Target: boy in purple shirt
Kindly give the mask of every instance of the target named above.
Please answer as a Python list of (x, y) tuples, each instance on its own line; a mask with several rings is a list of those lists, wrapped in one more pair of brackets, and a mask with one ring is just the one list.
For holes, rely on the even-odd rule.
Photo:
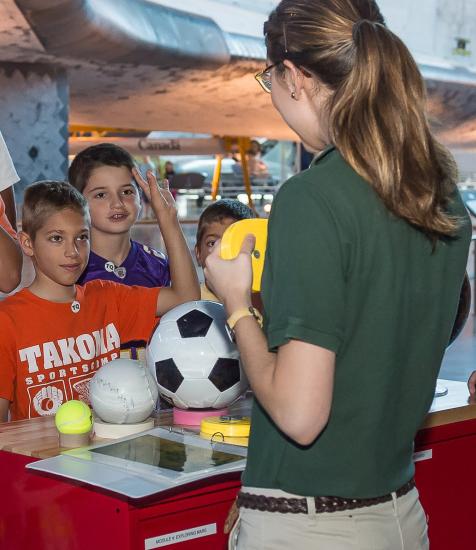
[(167, 258), (163, 253), (131, 240), (131, 230), (138, 217), (140, 209), (140, 197), (138, 188), (132, 173), (134, 162), (130, 154), (122, 148), (110, 143), (104, 143), (89, 147), (78, 154), (73, 161), (69, 170), (69, 180), (87, 199), (91, 215), (91, 252), (89, 262), (78, 283), (83, 284), (89, 280), (100, 279), (147, 287), (167, 286), (171, 283)]
[[(79, 285), (95, 279), (108, 280), (125, 284), (149, 287), (161, 287), (170, 285), (170, 277), (168, 261), (164, 254), (131, 239), (131, 230), (138, 217), (141, 205), (139, 190), (133, 174), (134, 162), (130, 154), (122, 148), (110, 143), (103, 143), (89, 147), (78, 154), (73, 161), (69, 170), (69, 182), (84, 195), (88, 203), (91, 217), (91, 251), (88, 264), (78, 281)], [(142, 348), (145, 348), (145, 342), (130, 342), (125, 345), (124, 356), (142, 359)]]

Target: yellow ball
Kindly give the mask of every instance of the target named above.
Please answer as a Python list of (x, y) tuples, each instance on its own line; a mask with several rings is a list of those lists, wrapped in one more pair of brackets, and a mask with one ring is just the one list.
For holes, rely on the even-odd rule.
[(77, 400), (72, 400), (63, 404), (59, 407), (55, 417), (55, 423), (59, 432), (63, 434), (84, 434), (89, 432), (92, 427), (92, 412), (89, 406), (84, 402)]

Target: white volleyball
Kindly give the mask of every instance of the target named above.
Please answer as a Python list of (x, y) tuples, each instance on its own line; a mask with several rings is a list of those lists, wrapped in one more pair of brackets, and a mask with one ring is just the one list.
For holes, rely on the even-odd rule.
[(101, 367), (91, 380), (89, 395), (91, 404), (95, 413), (103, 421), (116, 424), (131, 424), (141, 422), (148, 418), (155, 407), (158, 397), (158, 386), (150, 371), (139, 362), (128, 359), (116, 359)]

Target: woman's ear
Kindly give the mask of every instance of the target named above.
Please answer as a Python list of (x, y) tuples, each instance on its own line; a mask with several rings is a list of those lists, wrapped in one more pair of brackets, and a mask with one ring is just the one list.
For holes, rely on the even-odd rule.
[(21, 248), (23, 252), (26, 256), (32, 257), (34, 254), (33, 243), (33, 239), (26, 233), (22, 231), (21, 230), (18, 234), (18, 240)]
[(286, 59), (282, 62), (285, 67), (285, 80), (289, 90), (291, 97), (298, 101), (302, 93), (304, 76), (301, 70), (291, 61)]

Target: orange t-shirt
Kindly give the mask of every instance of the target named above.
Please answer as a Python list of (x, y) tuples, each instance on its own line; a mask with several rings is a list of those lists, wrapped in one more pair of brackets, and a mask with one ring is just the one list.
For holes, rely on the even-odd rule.
[(101, 366), (119, 356), (121, 343), (133, 340), (148, 340), (157, 321), (156, 308), (159, 289), (124, 285), (108, 281), (96, 280), (76, 287), (76, 303), (56, 303), (43, 299), (24, 289), (0, 302), (0, 397), (11, 401), (10, 411), (12, 420), (52, 415), (63, 402), (73, 399), (88, 401), (90, 379)]
[(9, 235), (16, 239), (17, 235), (15, 231), (9, 221), (5, 213), (5, 207), (3, 199), (0, 196), (0, 226), (4, 228)]

